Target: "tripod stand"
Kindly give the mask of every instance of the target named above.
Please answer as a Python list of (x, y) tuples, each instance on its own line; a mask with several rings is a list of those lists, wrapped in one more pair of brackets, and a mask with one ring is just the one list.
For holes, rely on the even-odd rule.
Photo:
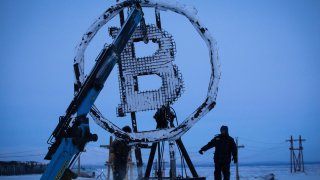
[[(180, 152), (182, 157), (186, 162), (193, 177), (192, 179), (206, 179), (204, 178), (199, 177), (191, 160), (185, 147), (181, 139), (180, 138), (174, 141), (169, 141), (170, 161), (170, 177), (163, 177), (163, 168), (162, 170), (163, 163), (161, 162), (163, 159), (163, 155), (162, 155), (164, 150), (163, 143), (165, 142), (160, 142), (152, 143), (152, 144), (148, 161), (147, 167), (146, 169), (144, 178), (146, 179), (150, 178), (150, 175), (157, 148), (158, 150), (158, 162), (156, 176), (159, 179), (163, 179), (168, 178), (175, 179), (176, 177), (176, 171), (175, 150), (175, 143), (179, 149)], [(154, 116), (155, 119), (157, 123), (157, 128), (160, 129), (167, 128), (170, 123), (171, 128), (174, 124), (173, 122), (176, 117), (176, 115), (173, 109), (168, 106), (163, 106), (158, 110)], [(191, 178), (185, 177), (189, 180)]]

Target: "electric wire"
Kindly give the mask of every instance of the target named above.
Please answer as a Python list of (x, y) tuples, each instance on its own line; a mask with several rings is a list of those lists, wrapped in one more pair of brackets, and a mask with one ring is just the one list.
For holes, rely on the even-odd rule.
[(0, 156), (6, 155), (17, 154), (27, 153), (31, 152), (35, 152), (35, 150), (26, 150), (26, 151), (12, 152), (4, 153), (0, 153)]
[(19, 157), (28, 157), (43, 156), (47, 154), (29, 154), (27, 155), (22, 155), (8, 156), (4, 156), (0, 157), (0, 159), (16, 158)]

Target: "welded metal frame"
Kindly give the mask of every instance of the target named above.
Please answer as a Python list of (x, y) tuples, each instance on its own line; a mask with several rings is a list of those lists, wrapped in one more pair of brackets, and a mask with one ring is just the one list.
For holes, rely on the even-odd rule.
[[(209, 60), (211, 67), (211, 72), (208, 90), (204, 102), (178, 126), (174, 128), (137, 132), (128, 134), (123, 131), (117, 126), (101, 114), (97, 107), (93, 106), (90, 112), (90, 114), (99, 126), (118, 137), (129, 140), (132, 144), (139, 143), (147, 143), (171, 140), (177, 140), (205, 115), (211, 110), (213, 109), (216, 104), (216, 100), (218, 89), (218, 85), (220, 78), (220, 65), (218, 59), (218, 54), (216, 42), (211, 36), (208, 30), (198, 19), (195, 10), (176, 2), (172, 3), (166, 1), (152, 0), (141, 0), (139, 2), (142, 7), (151, 7), (156, 8), (159, 10), (168, 10), (183, 15), (188, 19), (205, 42), (209, 51)], [(102, 26), (118, 14), (121, 10), (132, 5), (132, 1), (123, 1), (109, 8), (90, 26), (88, 30), (83, 36), (81, 41), (77, 47), (77, 52), (74, 61), (75, 74), (76, 78), (75, 87), (80, 87), (84, 81), (85, 77), (84, 70), (84, 54), (87, 47), (92, 39)], [(77, 88), (75, 88), (75, 93), (77, 93)]]

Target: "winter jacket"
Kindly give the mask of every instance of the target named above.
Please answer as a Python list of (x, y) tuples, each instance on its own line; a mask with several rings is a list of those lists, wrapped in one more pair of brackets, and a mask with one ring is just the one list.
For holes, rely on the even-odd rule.
[(128, 156), (131, 149), (131, 148), (126, 141), (122, 140), (119, 140), (117, 139), (112, 143), (111, 148), (111, 153), (114, 153), (114, 162), (113, 162), (115, 166), (120, 166), (127, 165)]
[(234, 139), (228, 135), (224, 135), (220, 134), (216, 136), (215, 136), (209, 143), (201, 148), (201, 151), (205, 151), (211, 148), (215, 147), (214, 158), (214, 162), (217, 163), (226, 163), (230, 164), (231, 160), (231, 155), (234, 157), (232, 158), (237, 160), (237, 148)]

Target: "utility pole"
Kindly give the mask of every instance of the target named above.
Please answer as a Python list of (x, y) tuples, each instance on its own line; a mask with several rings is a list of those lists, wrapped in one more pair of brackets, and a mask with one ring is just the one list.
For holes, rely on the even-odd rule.
[[(292, 173), (293, 169), (295, 173), (296, 172), (304, 172), (304, 166), (303, 151), (302, 142), (307, 140), (301, 138), (301, 134), (299, 137), (299, 139), (293, 139), (292, 135), (289, 140), (286, 140), (286, 142), (290, 142), (290, 149), (289, 147), (290, 153), (290, 172)], [(299, 148), (294, 148), (294, 142), (297, 141), (299, 142)], [(296, 155), (296, 151), (298, 151), (298, 155)]]
[(111, 154), (110, 147), (113, 142), (113, 138), (114, 137), (110, 136), (109, 141), (109, 145), (100, 145), (101, 148), (105, 148), (109, 150), (108, 161), (107, 160), (105, 164), (107, 167), (107, 178), (105, 179), (110, 180), (110, 172), (112, 168), (112, 162), (113, 164), (111, 157), (112, 156), (114, 155)]
[(242, 145), (239, 145), (238, 142), (238, 137), (236, 137), (236, 142), (237, 150), (237, 154), (238, 162), (236, 164), (236, 180), (237, 180), (241, 179), (239, 177), (238, 167), (239, 161), (239, 148), (243, 148), (246, 146)]

